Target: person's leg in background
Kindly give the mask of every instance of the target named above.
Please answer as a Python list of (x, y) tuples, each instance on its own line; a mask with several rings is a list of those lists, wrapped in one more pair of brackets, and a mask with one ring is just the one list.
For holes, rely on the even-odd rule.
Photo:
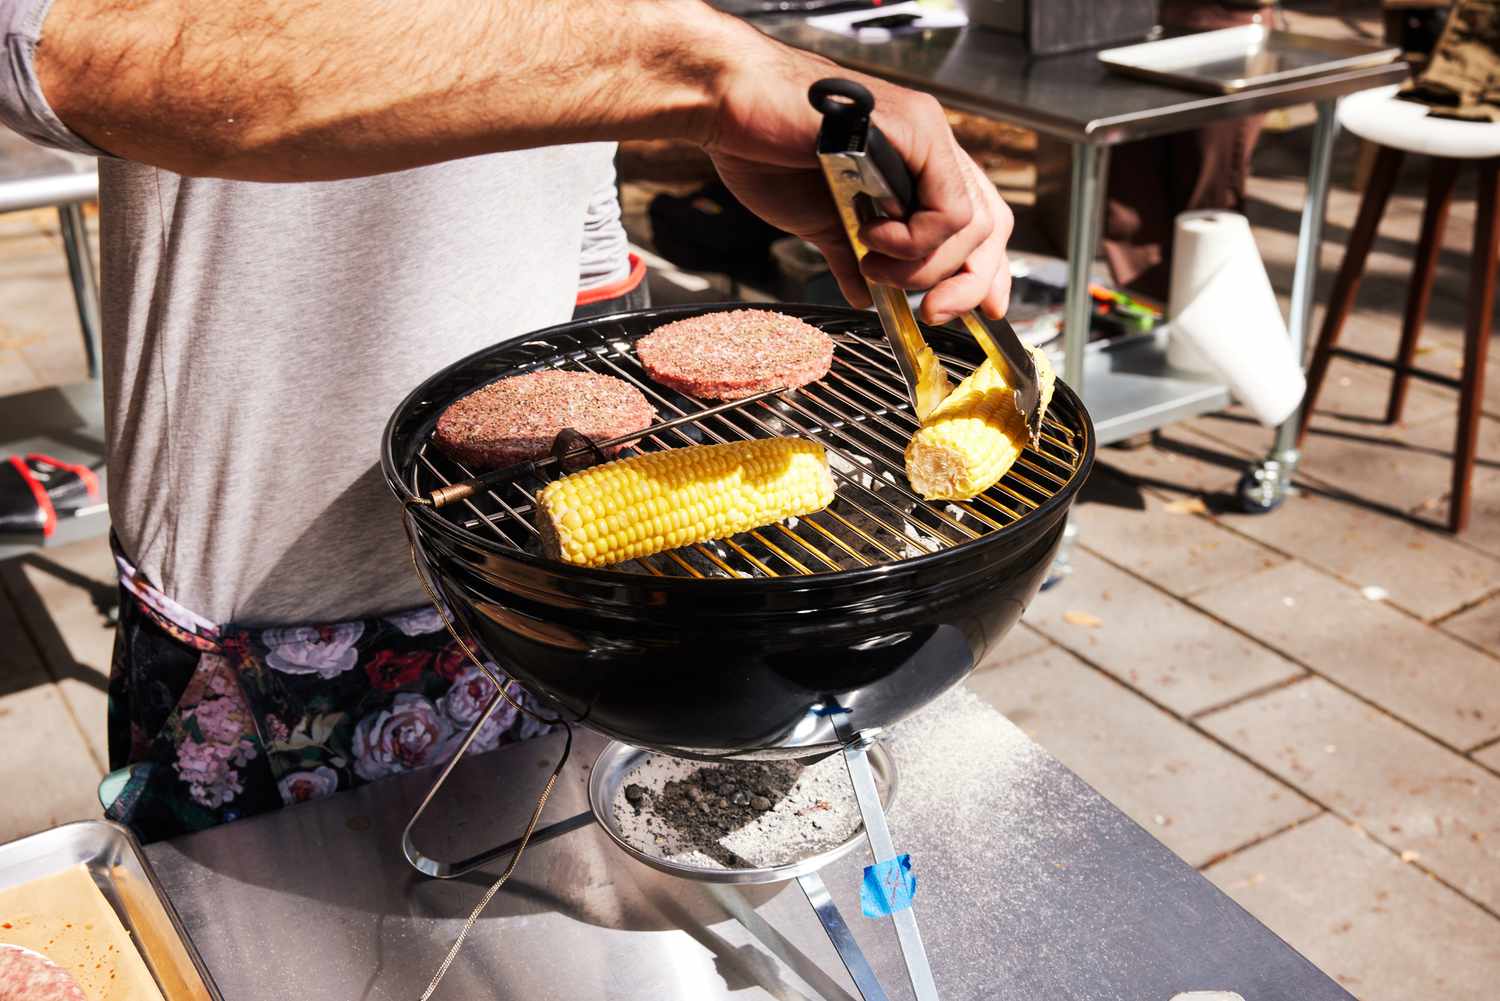
[[(1171, 268), (1171, 244), (1175, 218), (1183, 212), (1202, 209), (1243, 210), (1251, 156), (1265, 116), (1254, 116), (1219, 122), (1194, 131), (1123, 144), (1113, 151), (1102, 243), (1115, 283), (1165, 303)], [(1266, 8), (1221, 0), (1164, 0), (1161, 13), (1162, 24), (1169, 32), (1204, 31), (1251, 23)]]

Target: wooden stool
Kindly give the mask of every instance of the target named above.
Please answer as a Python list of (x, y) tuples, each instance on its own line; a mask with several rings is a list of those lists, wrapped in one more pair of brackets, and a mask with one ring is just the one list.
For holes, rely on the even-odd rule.
[[(1500, 230), (1497, 226), (1497, 202), (1500, 198), (1500, 125), (1427, 117), (1425, 106), (1396, 99), (1394, 86), (1353, 95), (1340, 103), (1339, 123), (1354, 134), (1377, 145), (1378, 152), (1310, 363), (1299, 440), (1299, 446), (1330, 362), (1336, 354), (1392, 369), (1394, 377), (1386, 415), (1387, 424), (1400, 421), (1411, 376), (1460, 390), (1460, 401), (1448, 526), (1455, 534), (1467, 528), (1471, 504), (1471, 479), (1476, 456), (1486, 358), (1490, 337)], [(1424, 215), (1405, 308), (1398, 352), (1394, 361), (1335, 346), (1354, 300), (1379, 223), (1406, 153), (1431, 157)], [(1476, 161), (1479, 175), (1477, 209), (1467, 311), (1463, 370), (1459, 379), (1413, 367), (1416, 348), (1431, 297), (1435, 268), (1458, 170), (1465, 161)]]

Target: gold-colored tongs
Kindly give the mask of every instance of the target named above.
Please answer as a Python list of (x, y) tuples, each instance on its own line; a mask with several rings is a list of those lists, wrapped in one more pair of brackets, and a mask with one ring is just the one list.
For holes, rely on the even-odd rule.
[[(909, 217), (918, 207), (913, 179), (903, 160), (870, 118), (875, 106), (872, 93), (854, 81), (833, 78), (816, 82), (809, 91), (809, 101), (823, 116), (816, 153), (855, 256), (862, 260), (868, 251), (859, 234), (862, 223), (879, 216)], [(903, 376), (918, 420), (924, 422), (952, 390), (948, 375), (922, 335), (904, 290), (866, 279), (872, 299)], [(973, 311), (961, 315), (964, 325), (1015, 392), (1016, 406), (1025, 415), (1032, 442), (1038, 438), (1041, 423), (1040, 388), (1035, 362), (1010, 325), (1002, 319), (988, 324)]]

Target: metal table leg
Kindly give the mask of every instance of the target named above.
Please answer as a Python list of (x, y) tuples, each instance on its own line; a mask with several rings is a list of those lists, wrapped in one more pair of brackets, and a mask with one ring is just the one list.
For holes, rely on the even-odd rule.
[(1087, 402), (1083, 382), (1085, 352), (1092, 312), (1092, 300), (1089, 290), (1093, 262), (1099, 241), (1107, 183), (1109, 147), (1089, 144), (1074, 144), (1072, 156), (1068, 240), (1068, 266), (1064, 310), (1064, 340), (1066, 356), (1063, 375), (1064, 381)]
[[(1293, 348), (1300, 359), (1304, 354), (1312, 313), (1320, 255), (1334, 142), (1337, 134), (1336, 99), (1318, 102), (1308, 178), (1308, 191), (1299, 229), (1299, 239), (1292, 283), (1288, 329)], [(1238, 493), (1241, 506), (1246, 512), (1263, 513), (1274, 510), (1286, 497), (1300, 457), (1295, 445), (1301, 416), (1301, 406), (1277, 428), (1272, 448), (1266, 458), (1248, 468), (1240, 481)]]
[(60, 227), (74, 296), (84, 339), (89, 378), (93, 379), (99, 377), (100, 333), (98, 286), (82, 210), (78, 202), (58, 206)]
[[(1068, 265), (1064, 307), (1064, 381), (1088, 403), (1084, 383), (1084, 364), (1092, 313), (1092, 298), (1089, 290), (1093, 265), (1102, 227), (1110, 150), (1108, 146), (1081, 143), (1073, 145), (1069, 210), (1067, 261)], [(1043, 587), (1052, 587), (1071, 573), (1070, 550), (1077, 537), (1077, 527), (1070, 524)]]

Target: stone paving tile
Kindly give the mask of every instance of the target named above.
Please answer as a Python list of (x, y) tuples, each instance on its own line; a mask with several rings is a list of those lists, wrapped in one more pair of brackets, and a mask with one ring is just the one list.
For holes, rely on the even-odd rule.
[(1377, 601), (1367, 599), (1360, 592), (1299, 563), (1288, 563), (1236, 584), (1198, 595), (1197, 604), (1454, 747), (1470, 748), (1500, 736), (1500, 661), (1458, 642)]
[(1198, 865), (1316, 813), (1318, 808), (1130, 691), (1098, 674), (1066, 651), (1054, 648), (970, 678), (969, 686), (1189, 863)]
[[(1451, 466), (1446, 452), (1417, 444), (1418, 425), (1408, 425), (1395, 434), (1383, 426), (1342, 423), (1305, 438), (1298, 474), (1318, 483), (1328, 484), (1397, 514), (1410, 511), (1448, 489)], [(1227, 413), (1197, 418), (1187, 426), (1252, 455), (1259, 455), (1269, 441), (1263, 429), (1239, 414)], [(1438, 418), (1431, 433), (1451, 440), (1453, 424), (1449, 418)]]
[[(1459, 541), (1500, 557), (1500, 419), (1482, 418), (1476, 465), (1472, 475), (1471, 521)], [(1445, 524), (1451, 488), (1451, 466), (1454, 447), (1453, 429), (1432, 424), (1414, 429), (1409, 440), (1412, 447), (1420, 452), (1438, 473), (1438, 482), (1434, 484), (1427, 497), (1414, 508), (1420, 517)]]
[[(39, 216), (17, 220), (5, 215), (6, 227), (0, 230), (0, 396), (49, 385), (64, 385), (82, 381), (87, 375), (83, 342), (55, 213), (48, 209)], [(7, 355), (5, 349), (15, 350), (18, 360)]]
[(105, 536), (73, 544), (37, 551), (25, 557), (0, 564), (0, 587), (9, 593), (63, 695), (74, 711), (100, 765), (107, 764), (106, 716), (107, 704), (105, 691), (115, 634), (101, 607), (115, 600), (115, 568)]
[(1177, 426), (1158, 431), (1151, 446), (1136, 448), (1103, 448), (1096, 453), (1096, 469), (1113, 471), (1147, 486), (1177, 493), (1202, 494), (1231, 494), (1248, 462), (1248, 456)]
[(1304, 673), (1301, 667), (1086, 551), (1074, 551), (1074, 572), (1064, 585), (1038, 596), (1026, 613), (1026, 621), (1047, 636), (1182, 716), (1186, 717)]
[(0, 396), (9, 395), (26, 391), (37, 386), (37, 380), (19, 347), (6, 346), (7, 342), (19, 344), (19, 340), (11, 342), (0, 340)]
[(1283, 562), (1285, 556), (1222, 527), (1213, 519), (1191, 511), (1192, 499), (1168, 498), (1155, 490), (1142, 488), (1110, 470), (1096, 468), (1069, 517), (1079, 527), (1082, 544), (1174, 594), (1189, 595)]
[[(1467, 295), (1467, 275), (1440, 266), (1434, 288), (1432, 308), (1421, 330), (1416, 357), (1417, 367), (1444, 374), (1455, 374), (1461, 363)], [(1338, 346), (1368, 353), (1383, 358), (1394, 359), (1404, 314), (1405, 289), (1398, 286), (1393, 289), (1400, 298), (1383, 308), (1372, 308), (1370, 303), (1360, 304), (1348, 315)], [(1420, 380), (1412, 380), (1411, 392), (1455, 402), (1454, 390)], [(1468, 262), (1468, 251), (1453, 249), (1454, 259)], [(1390, 374), (1371, 368), (1370, 373), (1389, 382)], [(1393, 277), (1403, 281), (1410, 268), (1406, 271)], [(1321, 308), (1316, 316), (1320, 325), (1324, 314)], [(1319, 302), (1327, 304), (1327, 290)]]
[(1206, 870), (1209, 878), (1272, 930), (1363, 1001), (1488, 999), (1500, 975), (1500, 921), (1393, 855), (1338, 818), (1325, 815), (1254, 846)]
[(1410, 385), (1401, 423), (1396, 425), (1384, 424), (1391, 384), (1391, 374), (1384, 369), (1343, 358), (1335, 358), (1331, 364), (1316, 406), (1308, 438), (1328, 429), (1355, 431), (1374, 436), (1400, 436), (1407, 427), (1441, 417), (1456, 419), (1456, 400), (1451, 392), (1414, 380)]
[(0, 667), (0, 725), (4, 754), (0, 772), (0, 843), (69, 821), (101, 815), (94, 792), (103, 772), (79, 730), (79, 726), (25, 634), (9, 602), (0, 594)]
[(44, 683), (0, 697), (0, 722), (5, 734), (5, 764), (0, 770), (0, 796), (7, 805), (0, 813), (0, 843), (71, 821), (102, 816), (95, 792), (103, 774), (55, 686)]
[[(1493, 652), (1500, 652), (1500, 594), (1497, 594), (1442, 622), (1441, 626), (1443, 630)], [(1496, 577), (1496, 583), (1500, 585), (1500, 577)]]
[(1459, 609), (1491, 592), (1500, 580), (1500, 559), (1481, 553), (1441, 531), (1427, 528), (1336, 494), (1314, 492), (1323, 488), (1304, 481), (1304, 488), (1288, 498), (1279, 509), (1267, 515), (1250, 515), (1232, 511), (1221, 512), (1220, 520), (1226, 526), (1346, 580), (1357, 587), (1378, 586), (1388, 592), (1389, 601), (1424, 619), (1432, 619)]
[(1052, 646), (1051, 640), (1023, 622), (1016, 625), (1000, 644), (991, 648), (975, 668), (976, 671), (985, 671), (1028, 656)]
[(1495, 771), (1500, 774), (1500, 742), (1473, 754), (1473, 759)]
[(1361, 826), (1370, 835), (1430, 871), (1476, 901), (1493, 910), (1500, 906), (1500, 778), (1323, 680), (1309, 679), (1201, 718), (1200, 725), (1281, 778)]
[(40, 260), (28, 258), (26, 268), (17, 268), (14, 261), (0, 261), (0, 318), (0, 340), (15, 344), (43, 385), (65, 384), (86, 378), (83, 342), (71, 289), (61, 252), (52, 252)]

